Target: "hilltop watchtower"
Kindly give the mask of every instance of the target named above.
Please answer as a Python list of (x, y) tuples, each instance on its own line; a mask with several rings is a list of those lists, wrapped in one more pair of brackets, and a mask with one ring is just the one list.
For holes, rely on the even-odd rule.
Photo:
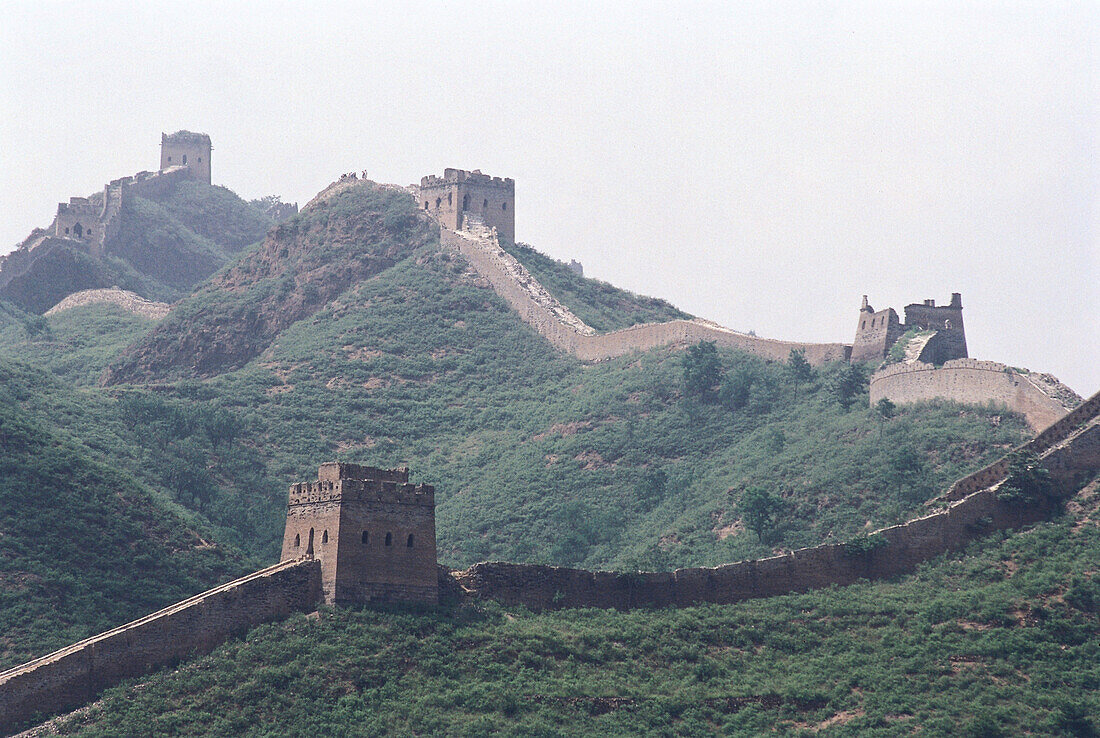
[(968, 356), (962, 317), (961, 293), (952, 293), (951, 302), (945, 306), (936, 306), (935, 300), (927, 299), (920, 304), (914, 303), (904, 307), (905, 321), (901, 322), (895, 310), (891, 308), (876, 312), (868, 303), (867, 295), (863, 295), (851, 357), (851, 362), (882, 361), (900, 337), (911, 329), (932, 333), (921, 350), (920, 360), (928, 363), (941, 364), (947, 361)]
[(181, 130), (171, 134), (162, 134), (160, 167), (161, 171), (176, 166), (187, 166), (193, 178), (206, 184), (211, 184), (211, 165), (210, 160), (212, 147), (209, 135)]
[(487, 227), (495, 227), (500, 238), (513, 242), (515, 238), (515, 189), (514, 180), (510, 178), (491, 177), (476, 170), (470, 172), (458, 169), (446, 168), (443, 177), (432, 175), (422, 178), (420, 186), (421, 207), (439, 221), (442, 227), (454, 230), (462, 229), (467, 216), (480, 221)]
[(321, 560), (324, 601), (329, 604), (396, 602), (437, 603), (438, 593), (433, 486), (408, 483), (408, 468), (388, 470), (354, 464), (330, 462), (320, 465), (317, 481), (290, 485), (287, 515), (281, 560), (312, 556)]

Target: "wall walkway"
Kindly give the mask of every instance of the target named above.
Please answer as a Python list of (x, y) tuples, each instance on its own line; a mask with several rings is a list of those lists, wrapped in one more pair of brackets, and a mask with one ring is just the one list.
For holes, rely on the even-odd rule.
[(39, 716), (49, 716), (86, 703), (103, 690), (195, 654), (206, 654), (229, 638), (259, 624), (280, 619), (296, 611), (314, 611), (320, 596), (320, 561), (311, 559), (284, 562), (212, 589), (160, 611), (19, 666), (0, 673), (0, 734), (9, 734)]
[(738, 349), (769, 360), (786, 361), (792, 349), (802, 349), (811, 365), (819, 365), (834, 361), (848, 361), (851, 346), (837, 343), (825, 344), (791, 342), (761, 338), (742, 333), (700, 319), (641, 324), (621, 330), (599, 334), (553, 297), (516, 259), (501, 248), (495, 236), (441, 228), (441, 241), (444, 246), (458, 250), (482, 277), (486, 279), (520, 317), (557, 348), (585, 361), (598, 361), (672, 344), (712, 341), (721, 346)]

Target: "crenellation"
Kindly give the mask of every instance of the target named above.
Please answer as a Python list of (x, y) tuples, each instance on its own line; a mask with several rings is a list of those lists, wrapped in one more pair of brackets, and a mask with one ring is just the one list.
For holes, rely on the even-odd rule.
[(327, 603), (365, 603), (379, 601), (407, 601), (434, 603), (439, 598), (435, 539), (434, 486), (409, 483), (408, 467), (387, 470), (352, 464), (331, 462), (320, 465), (317, 481), (290, 484), (282, 556), (283, 561), (305, 555), (321, 560), (323, 597)]

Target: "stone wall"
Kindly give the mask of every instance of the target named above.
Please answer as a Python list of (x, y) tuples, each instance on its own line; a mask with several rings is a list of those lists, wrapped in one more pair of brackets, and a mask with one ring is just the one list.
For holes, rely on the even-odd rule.
[(281, 558), (285, 560), (314, 555), (321, 563), (324, 601), (329, 604), (361, 604), (396, 601), (435, 604), (438, 600), (434, 505), (434, 489), (431, 485), (410, 484), (408, 468), (388, 470), (354, 464), (330, 462), (320, 466), (317, 481), (292, 484), (289, 489), (286, 524)]
[(898, 404), (943, 399), (965, 403), (998, 403), (1024, 415), (1033, 428), (1041, 430), (1065, 415), (1068, 410), (1062, 399), (1050, 395), (1044, 386), (1002, 364), (971, 359), (956, 359), (945, 363), (939, 368), (927, 363), (900, 364), (890, 365), (872, 375), (870, 382), (870, 401), (872, 405), (884, 398)]
[[(1091, 422), (1100, 414), (1100, 394), (1099, 392), (1060, 419), (1048, 426), (1033, 439), (1017, 449), (1040, 455), (1048, 453), (1059, 444), (1063, 443), (1084, 424)], [(954, 482), (947, 492), (932, 501), (934, 503), (941, 501), (954, 501), (992, 485), (1005, 477), (1011, 455), (1007, 455), (997, 461)]]
[[(1013, 505), (998, 500), (996, 484), (1005, 478), (1003, 469), (991, 484), (949, 505), (947, 509), (875, 532), (885, 544), (864, 553), (843, 544), (827, 544), (761, 560), (740, 562), (716, 567), (640, 573), (596, 572), (552, 566), (499, 563), (480, 563), (464, 571), (449, 573), (462, 597), (491, 599), (535, 609), (566, 607), (612, 607), (617, 608), (686, 606), (697, 603), (726, 603), (852, 583), (860, 579), (884, 578), (913, 571), (918, 564), (938, 555), (965, 547), (970, 541), (995, 529), (1013, 528), (1043, 518), (1050, 510), (1040, 506)], [(1073, 422), (1060, 427), (1038, 445), (1047, 447), (1043, 462), (1051, 474), (1057, 494), (1067, 496), (1094, 477), (1100, 468), (1100, 394), (1092, 398)]]
[(761, 338), (734, 331), (710, 322), (696, 319), (643, 324), (599, 335), (553, 297), (512, 257), (491, 240), (442, 228), (441, 241), (444, 246), (458, 250), (481, 276), (485, 278), (519, 316), (552, 344), (584, 361), (597, 361), (671, 344), (713, 341), (718, 345), (745, 351), (769, 360), (786, 361), (792, 349), (801, 349), (810, 363), (816, 365), (848, 359), (850, 347), (843, 344), (818, 344), (791, 342)]
[(295, 611), (314, 611), (320, 595), (320, 567), (316, 559), (284, 562), (213, 589), (135, 621), (4, 672), (0, 672), (0, 733), (8, 734), (31, 722), (84, 704), (105, 689), (196, 654), (208, 653), (229, 638), (238, 635), (259, 624), (283, 618)]
[(44, 313), (48, 316), (70, 309), (95, 304), (109, 304), (114, 305), (122, 309), (149, 319), (158, 320), (166, 316), (170, 310), (170, 305), (166, 303), (150, 301), (130, 291), (115, 288), (83, 290), (69, 295)]

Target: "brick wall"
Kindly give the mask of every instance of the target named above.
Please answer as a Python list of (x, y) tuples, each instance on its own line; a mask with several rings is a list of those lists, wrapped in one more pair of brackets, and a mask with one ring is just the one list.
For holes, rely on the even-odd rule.
[[(1041, 519), (1049, 509), (1006, 504), (998, 500), (996, 488), (984, 488), (950, 505), (946, 510), (877, 531), (887, 544), (864, 554), (853, 553), (843, 544), (829, 544), (799, 550), (780, 556), (713, 567), (642, 573), (595, 572), (561, 567), (503, 563), (480, 563), (466, 570), (448, 574), (464, 597), (492, 599), (537, 610), (561, 607), (612, 607), (622, 609), (638, 607), (686, 606), (696, 603), (726, 603), (851, 583), (863, 578), (884, 578), (912, 571), (918, 564), (945, 552), (961, 549), (972, 540), (996, 529), (1010, 528)], [(1100, 466), (1100, 423), (1096, 419), (1100, 401), (1098, 394), (1077, 421), (1054, 435), (1074, 434), (1049, 446), (1044, 461), (1061, 495), (1069, 495), (1096, 474)], [(1079, 428), (1082, 416), (1090, 418), (1087, 427)]]
[(802, 349), (810, 363), (816, 365), (848, 359), (850, 347), (844, 344), (809, 344), (761, 338), (738, 332), (702, 320), (677, 320), (661, 323), (649, 323), (598, 335), (548, 294), (541, 301), (535, 298), (546, 291), (528, 274), (520, 281), (516, 276), (518, 270), (505, 268), (504, 260), (515, 260), (494, 245), (442, 228), (441, 241), (444, 246), (458, 250), (522, 319), (556, 347), (586, 361), (597, 361), (670, 344), (714, 341), (717, 345), (742, 350), (769, 360), (786, 361), (792, 349)]
[(253, 626), (284, 617), (295, 611), (314, 611), (320, 595), (320, 567), (316, 560), (298, 560), (273, 566), (208, 591), (146, 617), (98, 635), (0, 674), (0, 732), (9, 733), (40, 717), (46, 717), (80, 705), (95, 697), (98, 693), (126, 679), (142, 675), (192, 655), (209, 652), (229, 638), (243, 633)]
[(1068, 410), (1059, 400), (1048, 395), (1025, 375), (1017, 372), (1002, 364), (971, 359), (957, 359), (943, 364), (940, 368), (924, 363), (891, 365), (875, 373), (870, 380), (870, 400), (873, 405), (884, 397), (895, 403), (907, 403), (937, 399), (944, 399), (966, 403), (999, 403), (1025, 416), (1032, 427), (1040, 431), (1065, 415)]

